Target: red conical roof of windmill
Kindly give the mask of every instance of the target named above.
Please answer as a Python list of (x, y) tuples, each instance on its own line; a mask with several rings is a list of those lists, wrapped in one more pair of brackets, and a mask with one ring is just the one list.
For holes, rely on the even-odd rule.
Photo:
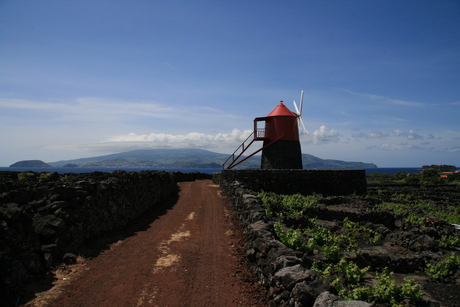
[(296, 117), (296, 115), (292, 112), (282, 103), (280, 103), (274, 110), (267, 115), (267, 117), (276, 116), (291, 116)]

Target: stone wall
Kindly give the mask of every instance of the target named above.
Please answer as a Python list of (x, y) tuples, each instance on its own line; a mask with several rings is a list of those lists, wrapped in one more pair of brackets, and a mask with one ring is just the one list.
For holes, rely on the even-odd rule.
[(270, 307), (281, 306), (293, 306), (300, 307), (304, 306), (323, 307), (368, 307), (372, 305), (362, 301), (344, 301), (336, 295), (336, 291), (330, 282), (323, 277), (317, 275), (316, 271), (310, 269), (301, 259), (297, 257), (295, 251), (287, 247), (277, 239), (274, 231), (273, 222), (267, 219), (261, 199), (251, 194), (244, 185), (235, 181), (228, 181), (220, 178), (219, 174), (214, 174), (214, 180), (219, 181), (222, 189), (232, 201), (235, 211), (245, 227), (246, 239), (246, 254), (251, 270), (258, 274), (261, 282), (267, 289)]
[(279, 194), (294, 194), (299, 193), (305, 195), (317, 194), (330, 195), (339, 195), (356, 194), (361, 195), (366, 193), (367, 186), (365, 172), (364, 170), (274, 170), (251, 169), (249, 170), (224, 170), (218, 174), (214, 174), (213, 179), (217, 185), (221, 182), (232, 182), (237, 181), (244, 185), (247, 189), (254, 191), (270, 191)]
[(167, 199), (178, 197), (177, 182), (201, 179), (209, 179), (210, 175), (199, 173), (189, 173), (154, 171), (146, 171), (134, 172), (116, 171), (111, 173), (99, 172), (79, 174), (71, 173), (66, 174), (23, 172), (0, 172), (0, 305), (7, 306), (21, 295), (21, 288), (24, 283), (44, 274), (53, 266), (67, 260), (71, 261), (84, 243), (110, 230), (122, 228), (148, 210), (162, 212), (174, 204)]

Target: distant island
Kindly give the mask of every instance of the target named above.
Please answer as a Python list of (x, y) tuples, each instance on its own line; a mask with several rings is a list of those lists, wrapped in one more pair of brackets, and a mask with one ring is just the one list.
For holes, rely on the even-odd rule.
[(457, 168), (456, 166), (452, 165), (424, 165), (423, 167), (422, 165), (422, 170), (425, 170), (432, 169), (444, 172), (447, 172), (452, 170), (456, 170)]
[(25, 160), (23, 161), (19, 161), (9, 166), (11, 167), (52, 167), (51, 165), (44, 162), (40, 160)]
[[(222, 163), (229, 157), (229, 155), (198, 149), (145, 149), (94, 157), (45, 163), (39, 160), (34, 160), (20, 161), (9, 166), (12, 167), (78, 167), (91, 168), (96, 167), (119, 168), (221, 168)], [(345, 169), (378, 168), (374, 163), (356, 162), (326, 159), (322, 159), (308, 154), (302, 154), (303, 169)], [(260, 168), (261, 156), (254, 156), (241, 163), (237, 168)]]

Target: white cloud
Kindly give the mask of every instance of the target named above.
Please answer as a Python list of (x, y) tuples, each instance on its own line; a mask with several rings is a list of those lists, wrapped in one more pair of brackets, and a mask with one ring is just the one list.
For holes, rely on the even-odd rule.
[(323, 144), (331, 142), (338, 142), (339, 138), (338, 137), (339, 135), (337, 130), (333, 129), (329, 129), (324, 125), (319, 128), (319, 129), (314, 131), (313, 134), (313, 142), (316, 144)]
[(398, 99), (394, 99), (374, 94), (364, 93), (360, 93), (348, 90), (344, 90), (345, 92), (350, 94), (356, 96), (367, 98), (373, 100), (378, 100), (385, 103), (397, 105), (409, 106), (416, 107), (420, 107), (425, 105), (425, 103), (415, 102), (411, 101), (407, 101)]
[(393, 130), (393, 132), (395, 136), (399, 136), (403, 134), (404, 133), (400, 130), (398, 129), (394, 129), (396, 130)]
[(54, 103), (46, 102), (32, 101), (21, 99), (0, 99), (0, 108), (19, 109), (42, 110), (50, 110), (67, 108), (69, 106), (62, 103)]
[(128, 114), (135, 115), (140, 115), (159, 118), (169, 118), (173, 116), (174, 109), (170, 107), (165, 107), (159, 103), (146, 101), (144, 102), (137, 102), (113, 100), (96, 98), (92, 97), (84, 97), (76, 100), (79, 108), (81, 107), (82, 109), (107, 113), (108, 112), (119, 114), (128, 115)]
[[(432, 142), (424, 141), (418, 144), (414, 144), (412, 139), (408, 138), (407, 141), (399, 142), (400, 143), (394, 142), (393, 143), (389, 142), (367, 146), (366, 149), (370, 150), (377, 149), (391, 151), (416, 150), (422, 150), (428, 153), (431, 152), (440, 152), (451, 153), (460, 152), (460, 146), (444, 146), (449, 143), (439, 143), (439, 138), (433, 141), (437, 143), (432, 145)], [(393, 140), (396, 141), (396, 139)]]
[(388, 135), (390, 134), (385, 134), (383, 133), (379, 130), (373, 130), (369, 135), (370, 138), (382, 138), (390, 136)]
[(203, 133), (193, 132), (182, 135), (164, 134), (160, 134), (154, 133), (138, 135), (134, 133), (109, 138), (106, 142), (151, 142), (152, 144), (165, 145), (171, 145), (189, 143), (194, 145), (194, 147), (198, 146), (214, 146), (221, 142), (230, 143), (242, 143), (252, 132), (252, 130), (241, 131), (235, 128), (232, 132), (228, 133), (205, 134)]
[(439, 152), (446, 152), (451, 153), (460, 152), (460, 146), (455, 146), (453, 147), (437, 147), (431, 148), (431, 150)]
[(91, 126), (99, 132), (104, 131), (106, 135), (114, 135), (133, 127), (131, 131), (153, 131), (167, 133), (182, 133), (192, 131), (228, 131), (234, 127), (241, 127), (245, 129), (252, 126), (252, 120), (244, 117), (246, 115), (237, 115), (214, 108), (205, 106), (169, 105), (152, 101), (137, 101), (104, 99), (92, 97), (83, 97), (67, 102), (46, 102), (16, 99), (0, 99), (0, 120), (14, 126), (33, 126), (35, 130), (39, 126), (56, 126), (60, 127), (64, 125), (73, 126), (77, 131), (79, 127), (86, 127)]
[(368, 138), (368, 135), (366, 133), (362, 132), (355, 132), (357, 133), (353, 133), (352, 136), (352, 137), (357, 139), (364, 138)]
[(425, 105), (424, 103), (408, 101), (399, 100), (395, 99), (386, 98), (384, 99), (394, 104), (398, 105), (409, 106), (416, 107), (420, 107)]
[(406, 143), (394, 144), (386, 143), (382, 143), (384, 144), (370, 146), (365, 149), (372, 149), (391, 150), (391, 151), (398, 150), (420, 150), (424, 149), (418, 146), (412, 145)]
[(368, 137), (367, 133), (363, 132), (362, 132), (360, 128), (355, 128), (351, 131), (353, 131), (351, 135), (353, 139), (359, 139), (363, 138), (367, 139)]
[(413, 130), (409, 130), (409, 132), (404, 132), (398, 129), (394, 129), (396, 130), (393, 130), (393, 134), (398, 137), (404, 137), (408, 140), (421, 140), (425, 139), (425, 137), (417, 133)]
[(409, 135), (408, 133), (407, 139), (412, 140), (417, 140), (424, 139), (424, 137), (415, 132), (416, 131), (410, 130)]
[(91, 144), (73, 145), (64, 145), (48, 146), (48, 148), (56, 149), (77, 150), (81, 150), (97, 152), (118, 152), (138, 149), (159, 148), (199, 148), (229, 153), (234, 151), (252, 132), (252, 130), (247, 130), (241, 131), (237, 129), (233, 129), (230, 133), (221, 133), (209, 134), (194, 132), (183, 134), (169, 134), (159, 133), (141, 134), (131, 133), (123, 135), (113, 136), (103, 141)]
[(45, 111), (44, 116), (49, 119), (62, 121), (71, 120), (79, 120), (83, 122), (93, 121), (114, 120), (121, 120), (127, 117), (140, 116), (155, 118), (170, 118), (174, 116), (175, 112), (173, 108), (164, 106), (158, 103), (149, 101), (141, 102), (122, 101), (118, 100), (104, 99), (89, 97), (83, 97), (65, 103), (61, 102), (38, 101), (18, 99), (0, 99), (0, 109), (9, 109), (36, 111)]

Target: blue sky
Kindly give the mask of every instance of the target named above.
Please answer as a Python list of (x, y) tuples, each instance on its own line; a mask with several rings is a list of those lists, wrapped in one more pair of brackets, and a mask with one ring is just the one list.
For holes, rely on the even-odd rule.
[(425, 1), (421, 0), (331, 1), (149, 1), (145, 0), (125, 1), (0, 0), (0, 166), (7, 166), (19, 160), (39, 159), (48, 162), (94, 156), (143, 148), (173, 148), (194, 147), (229, 154), (251, 133), (254, 118), (267, 116), (281, 100), (293, 111), (292, 100), (298, 101), (301, 89), (305, 91), (303, 117), (308, 133), (301, 135), (302, 151), (325, 159), (372, 162), (381, 167), (416, 167), (427, 164), (460, 164), (460, 4), (458, 0)]

